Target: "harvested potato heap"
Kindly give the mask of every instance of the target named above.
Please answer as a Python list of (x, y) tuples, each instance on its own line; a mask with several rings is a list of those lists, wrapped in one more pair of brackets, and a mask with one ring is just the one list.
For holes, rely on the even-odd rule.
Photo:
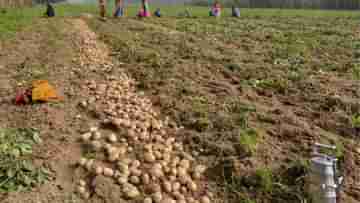
[[(145, 203), (193, 203), (197, 202), (206, 203), (210, 202), (212, 194), (206, 191), (203, 174), (206, 170), (205, 166), (196, 164), (194, 158), (185, 152), (183, 144), (166, 131), (171, 127), (168, 121), (161, 121), (158, 114), (154, 111), (150, 100), (135, 93), (134, 82), (124, 74), (119, 77), (109, 77), (104, 83), (97, 83), (93, 81), (87, 82), (87, 87), (93, 99), (80, 103), (85, 108), (92, 105), (100, 106), (104, 119), (101, 123), (112, 127), (112, 132), (96, 127), (91, 127), (88, 132), (81, 135), (81, 140), (86, 146), (90, 146), (91, 150), (96, 153), (96, 159), (80, 158), (78, 167), (83, 167), (87, 172), (96, 175), (102, 175), (112, 179), (118, 183), (121, 188), (123, 198), (130, 200), (141, 200)], [(87, 40), (83, 40), (82, 59), (88, 59), (91, 63), (104, 64), (107, 59), (103, 54), (107, 50), (101, 50), (97, 44), (95, 35), (85, 28), (82, 34)], [(90, 197), (90, 183), (85, 180), (79, 180), (77, 190), (85, 199)], [(93, 61), (92, 56), (101, 56), (99, 60)]]
[[(183, 151), (183, 144), (167, 133), (165, 129), (168, 127), (168, 122), (163, 122), (157, 118), (159, 116), (153, 110), (151, 103), (148, 99), (137, 96), (133, 90), (132, 81), (128, 79), (119, 81), (110, 80), (108, 85), (104, 84), (97, 84), (93, 82), (88, 83), (89, 90), (94, 94), (97, 104), (101, 104), (105, 107), (103, 112), (106, 116), (103, 124), (109, 124), (118, 130), (113, 133), (103, 134), (97, 127), (92, 127), (88, 132), (81, 135), (81, 140), (92, 148), (93, 151), (104, 154), (105, 159), (99, 160), (87, 159), (83, 158), (79, 161), (79, 165), (83, 167), (88, 171), (97, 175), (103, 175), (114, 179), (122, 187), (123, 197), (130, 199), (144, 197), (144, 202), (173, 202), (176, 200), (179, 202), (210, 202), (208, 195), (204, 189), (202, 182), (202, 176), (206, 168), (202, 165), (197, 165), (192, 157)], [(85, 198), (89, 197), (89, 192), (87, 191), (85, 181), (80, 181), (78, 190)], [(89, 102), (82, 102), (82, 106), (86, 107)]]

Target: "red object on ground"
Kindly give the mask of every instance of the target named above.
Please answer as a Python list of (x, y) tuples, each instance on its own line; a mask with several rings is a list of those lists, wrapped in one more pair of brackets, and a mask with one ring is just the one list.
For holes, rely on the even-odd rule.
[(15, 99), (15, 104), (18, 105), (23, 105), (28, 104), (31, 100), (31, 90), (23, 90), (19, 92), (18, 92)]

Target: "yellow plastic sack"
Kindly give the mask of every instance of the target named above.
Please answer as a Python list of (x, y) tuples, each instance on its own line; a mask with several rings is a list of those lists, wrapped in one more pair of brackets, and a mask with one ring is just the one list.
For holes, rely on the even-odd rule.
[(59, 100), (59, 98), (54, 88), (45, 80), (37, 80), (39, 81), (34, 81), (32, 84), (32, 100), (33, 102), (40, 101), (46, 102), (57, 101)]

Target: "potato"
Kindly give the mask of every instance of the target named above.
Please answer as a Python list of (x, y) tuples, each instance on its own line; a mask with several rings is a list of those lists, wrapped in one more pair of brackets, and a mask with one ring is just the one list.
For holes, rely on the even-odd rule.
[(140, 178), (137, 176), (132, 176), (131, 175), (130, 180), (131, 183), (136, 185), (140, 183)]
[(99, 166), (98, 165), (95, 169), (95, 171), (96, 175), (100, 175), (103, 174), (103, 167)]
[(171, 182), (167, 181), (164, 181), (163, 183), (163, 187), (166, 192), (170, 193), (172, 190), (172, 186)]
[(152, 197), (155, 203), (161, 203), (162, 199), (162, 193), (161, 192), (157, 192), (153, 194)]
[(148, 185), (150, 182), (150, 176), (149, 175), (145, 173), (145, 174), (142, 175), (142, 182), (144, 185)]
[(117, 136), (114, 134), (109, 134), (107, 138), (109, 142), (113, 143), (117, 142)]
[(128, 178), (125, 176), (120, 176), (117, 180), (118, 183), (122, 185), (128, 183)]
[(85, 187), (81, 186), (78, 186), (77, 189), (76, 189), (79, 194), (84, 194), (86, 191)]
[(78, 183), (80, 185), (78, 186), (85, 187), (86, 185), (86, 184), (85, 180), (81, 179), (80, 179)]
[(197, 191), (197, 186), (195, 182), (191, 181), (189, 181), (188, 183), (187, 181), (187, 186), (189, 189), (190, 190), (194, 192)]
[(201, 197), (200, 202), (203, 203), (210, 203), (211, 202), (209, 197), (206, 196), (202, 196), (204, 197)]
[(108, 177), (112, 177), (114, 174), (114, 170), (110, 168), (104, 168), (103, 171), (104, 175)]
[(89, 171), (93, 170), (92, 169), (94, 164), (94, 160), (92, 159), (91, 159), (87, 161), (85, 165), (85, 168)]
[(87, 164), (87, 159), (85, 158), (81, 158), (78, 162), (79, 165), (81, 166), (85, 166), (86, 162)]
[(147, 198), (144, 199), (144, 203), (152, 203), (153, 202), (152, 198), (147, 197)]
[(102, 138), (100, 137), (102, 137), (100, 132), (96, 131), (95, 133), (94, 131), (92, 138), (94, 140), (98, 140)]
[(184, 160), (181, 160), (179, 165), (181, 165), (179, 166), (185, 169), (189, 169), (190, 167), (190, 161), (185, 159), (183, 159)]
[(146, 152), (144, 155), (144, 159), (146, 162), (153, 163), (156, 159), (154, 155), (152, 155), (154, 154), (150, 152)]
[(85, 133), (81, 135), (81, 140), (85, 142), (89, 141), (92, 135), (91, 133)]
[(173, 192), (174, 191), (179, 191), (179, 190), (181, 186), (182, 185), (178, 182), (174, 182), (172, 185)]
[(162, 199), (161, 203), (176, 203), (176, 201), (170, 198), (166, 198)]

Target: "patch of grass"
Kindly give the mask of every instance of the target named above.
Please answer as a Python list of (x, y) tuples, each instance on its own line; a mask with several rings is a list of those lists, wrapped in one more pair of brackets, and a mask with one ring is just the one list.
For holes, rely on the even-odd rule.
[(343, 160), (345, 151), (345, 148), (342, 142), (341, 141), (337, 141), (335, 144), (336, 148), (335, 153), (335, 157), (339, 160)]
[(48, 179), (49, 173), (48, 171), (41, 167), (35, 167), (32, 162), (31, 158), (33, 145), (40, 143), (41, 141), (39, 134), (36, 130), (30, 129), (0, 129), (0, 192), (4, 192), (19, 191), (28, 190), (32, 187), (38, 184), (44, 183)]
[[(37, 6), (30, 8), (10, 8), (6, 9), (6, 12), (0, 12), (0, 40), (12, 37), (16, 32), (27, 26), (29, 26), (36, 20), (42, 17), (46, 10), (45, 6)], [(96, 4), (84, 4), (80, 5), (66, 4), (55, 4), (56, 17), (73, 16), (78, 16), (83, 13), (97, 13), (97, 8)]]
[(224, 104), (224, 110), (230, 114), (231, 116), (232, 114), (233, 124), (234, 124), (242, 129), (246, 129), (249, 128), (248, 120), (250, 112), (251, 113), (256, 112), (256, 107), (246, 104), (243, 103), (237, 99), (234, 99), (230, 98), (232, 99), (227, 99), (227, 100)]
[(360, 80), (360, 64), (356, 64), (352, 69), (352, 74), (354, 79), (356, 80)]
[(351, 120), (352, 124), (353, 127), (356, 128), (360, 128), (360, 114), (356, 114), (358, 115), (353, 115)]
[(268, 79), (251, 79), (246, 81), (245, 84), (249, 85), (254, 88), (261, 88), (268, 89), (272, 89), (276, 91), (281, 94), (285, 94), (287, 92), (289, 84), (289, 82), (287, 79), (281, 78), (270, 78)]
[(250, 156), (256, 152), (254, 151), (256, 151), (259, 139), (258, 133), (253, 129), (247, 129), (241, 131), (237, 140), (238, 144), (235, 145), (237, 149), (237, 151), (241, 154), (249, 155)]
[(255, 189), (266, 193), (270, 193), (273, 191), (274, 185), (274, 177), (271, 170), (264, 168), (265, 169), (260, 169), (256, 170), (256, 171), (253, 178), (254, 178), (255, 184)]

